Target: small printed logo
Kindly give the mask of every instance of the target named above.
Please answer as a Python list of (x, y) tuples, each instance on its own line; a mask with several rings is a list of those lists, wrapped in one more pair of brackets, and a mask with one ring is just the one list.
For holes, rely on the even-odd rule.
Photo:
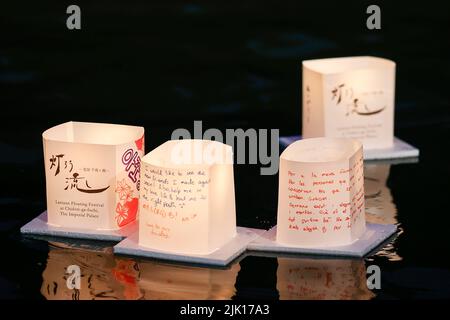
[(371, 15), (367, 18), (366, 23), (366, 25), (369, 30), (372, 30), (377, 29), (377, 30), (381, 29), (381, 10), (379, 6), (377, 5), (371, 5), (367, 7), (366, 13)]
[(67, 267), (66, 274), (68, 274), (67, 281), (66, 279), (66, 284), (68, 289), (72, 290), (76, 289), (79, 290), (81, 286), (81, 274), (80, 267), (77, 265), (71, 265)]
[(381, 289), (381, 270), (379, 266), (375, 265), (371, 265), (367, 268), (366, 272), (368, 276), (366, 281), (368, 289), (372, 290), (375, 289)]

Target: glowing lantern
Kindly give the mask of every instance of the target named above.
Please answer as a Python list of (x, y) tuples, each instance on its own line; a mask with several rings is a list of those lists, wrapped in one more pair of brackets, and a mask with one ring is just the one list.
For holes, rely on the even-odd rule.
[(340, 137), (357, 139), (363, 142), (365, 150), (385, 148), (392, 148), (394, 141), (394, 111), (395, 89), (395, 63), (389, 60), (375, 57), (346, 57), (340, 58), (323, 59), (303, 61), (303, 117), (302, 134), (304, 138), (321, 137)]
[(277, 234), (276, 240), (283, 245), (305, 247), (320, 247), (346, 245), (358, 239), (365, 232), (363, 157), (362, 144), (356, 140), (340, 138), (315, 138), (300, 140), (291, 144), (282, 154), (280, 158)]
[(219, 142), (203, 140), (171, 140), (159, 146), (144, 157), (142, 163), (142, 180), (139, 229), (139, 246), (167, 252), (182, 254), (209, 254), (228, 242), (236, 235), (236, 225), (232, 147)]
[(47, 210), (48, 224), (55, 227), (97, 230), (117, 230), (135, 220), (137, 216), (140, 180), (140, 160), (144, 153), (144, 128), (132, 126), (94, 123), (68, 122), (49, 129), (43, 133), (47, 199)]

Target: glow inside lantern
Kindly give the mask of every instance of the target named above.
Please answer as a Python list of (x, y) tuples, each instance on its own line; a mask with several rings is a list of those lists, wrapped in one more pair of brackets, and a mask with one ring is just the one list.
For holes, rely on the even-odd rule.
[(297, 141), (290, 145), (282, 154), (280, 158), (278, 214), (277, 229), (277, 241), (285, 245), (304, 247), (318, 247), (344, 245), (351, 243), (360, 237), (365, 230), (363, 156), (362, 144), (356, 140), (340, 138), (311, 138)]
[(152, 151), (143, 158), (142, 167), (143, 173), (141, 195), (139, 231), (139, 245), (160, 250), (185, 254), (207, 254), (216, 250), (234, 237), (236, 233), (236, 226), (232, 148), (220, 142), (201, 140), (172, 140), (161, 145)]
[(48, 223), (55, 226), (81, 229), (116, 230), (134, 221), (137, 217), (140, 179), (140, 160), (144, 153), (144, 128), (134, 126), (94, 123), (68, 122), (49, 129), (43, 133), (47, 199), (47, 207)]
[(357, 139), (362, 141), (365, 149), (389, 148), (393, 146), (394, 128), (395, 72), (395, 63), (389, 60), (375, 57), (347, 57), (341, 58), (322, 59), (303, 61), (303, 73), (302, 134), (304, 138), (321, 137), (340, 137)]

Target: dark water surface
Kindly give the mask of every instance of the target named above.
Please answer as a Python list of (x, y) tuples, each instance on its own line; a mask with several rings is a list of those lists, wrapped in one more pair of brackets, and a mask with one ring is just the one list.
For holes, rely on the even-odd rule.
[[(437, 189), (419, 189), (414, 181), (424, 165), (416, 159), (409, 159), (406, 163), (393, 164), (381, 162), (365, 164), (366, 200), (366, 217), (368, 222), (383, 223), (396, 223), (399, 227), (398, 237), (364, 259), (344, 259), (332, 257), (298, 256), (277, 256), (247, 253), (230, 266), (223, 269), (169, 263), (147, 259), (138, 259), (113, 255), (112, 250), (113, 243), (109, 243), (57, 238), (34, 238), (22, 237), (17, 233), (18, 222), (16, 218), (2, 221), (3, 261), (0, 269), (2, 297), (61, 299), (217, 299), (244, 298), (295, 299), (353, 299), (438, 298), (449, 297), (450, 271), (447, 258), (448, 252), (448, 241), (442, 240), (441, 236), (446, 234), (446, 224), (435, 221), (445, 218), (445, 210), (434, 212), (434, 217), (430, 217), (431, 211), (414, 199), (424, 193), (443, 200), (446, 196)], [(82, 272), (81, 289), (78, 293), (66, 287), (66, 267), (74, 264), (80, 266)], [(366, 268), (374, 263), (381, 268), (381, 289), (368, 290), (366, 283)], [(255, 212), (252, 226), (262, 227), (268, 223)], [(438, 183), (430, 178), (429, 184)]]
[[(449, 233), (450, 165), (448, 159), (450, 131), (448, 20), (450, 11), (445, 10), (444, 1), (379, 3), (382, 9), (382, 30), (370, 31), (365, 27), (367, 2), (361, 1), (338, 2), (308, 1), (251, 1), (213, 5), (209, 2), (113, 1), (78, 2), (82, 9), (82, 31), (70, 32), (65, 28), (66, 4), (48, 0), (26, 3), (20, 0), (3, 3), (0, 12), (0, 166), (1, 170), (0, 219), (0, 298), (55, 299), (225, 299), (229, 298), (336, 299), (450, 298), (450, 246)], [(365, 259), (348, 259), (301, 257), (246, 256), (227, 269), (213, 269), (114, 256), (110, 244), (59, 239), (43, 240), (24, 238), (18, 233), (19, 227), (45, 210), (45, 184), (41, 134), (48, 127), (70, 120), (134, 124), (146, 127), (146, 151), (169, 139), (175, 128), (193, 129), (193, 120), (203, 120), (203, 129), (276, 128), (285, 136), (301, 133), (301, 60), (352, 55), (375, 55), (395, 60), (397, 66), (395, 134), (421, 149), (420, 159), (403, 162), (366, 163), (366, 215), (369, 222), (399, 224), (400, 234), (395, 241)], [(235, 165), (235, 182), (238, 225), (266, 229), (276, 224), (278, 176), (260, 176), (259, 165)], [(65, 287), (65, 267), (71, 264), (81, 265), (83, 290), (75, 294)], [(369, 290), (365, 284), (366, 269), (374, 263), (381, 268), (381, 289)]]

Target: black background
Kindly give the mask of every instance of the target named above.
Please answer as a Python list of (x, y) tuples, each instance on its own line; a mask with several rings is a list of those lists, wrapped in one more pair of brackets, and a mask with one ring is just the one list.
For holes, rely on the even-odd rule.
[[(398, 242), (399, 252), (406, 258), (395, 267), (386, 266), (392, 281), (392, 289), (381, 298), (449, 297), (448, 195), (450, 190), (450, 166), (445, 154), (449, 146), (450, 120), (449, 11), (444, 1), (375, 1), (224, 1), (220, 2), (150, 1), (77, 1), (82, 13), (82, 30), (72, 32), (66, 28), (66, 8), (72, 1), (23, 1), (2, 1), (0, 8), (0, 147), (1, 185), (0, 240), (5, 243), (0, 270), (0, 297), (36, 297), (43, 266), (38, 265), (47, 252), (24, 242), (17, 231), (21, 225), (45, 209), (45, 184), (41, 134), (48, 127), (71, 120), (139, 125), (146, 127), (146, 151), (150, 150), (170, 138), (171, 132), (177, 128), (193, 129), (193, 120), (203, 120), (203, 128), (277, 128), (282, 136), (301, 133), (301, 61), (305, 59), (360, 55), (374, 55), (394, 60), (397, 64), (395, 134), (421, 149), (420, 163), (393, 166), (389, 182), (405, 232)], [(238, 225), (267, 228), (275, 224), (278, 176), (260, 176), (258, 165), (236, 165), (235, 179)], [(273, 286), (274, 278), (256, 279), (255, 266), (268, 270), (276, 270), (276, 264), (264, 258), (248, 258), (242, 262), (237, 287), (252, 288), (239, 291), (242, 297), (257, 296), (276, 297), (276, 292), (263, 289)], [(382, 30), (366, 29), (366, 7), (374, 3), (381, 7)]]

